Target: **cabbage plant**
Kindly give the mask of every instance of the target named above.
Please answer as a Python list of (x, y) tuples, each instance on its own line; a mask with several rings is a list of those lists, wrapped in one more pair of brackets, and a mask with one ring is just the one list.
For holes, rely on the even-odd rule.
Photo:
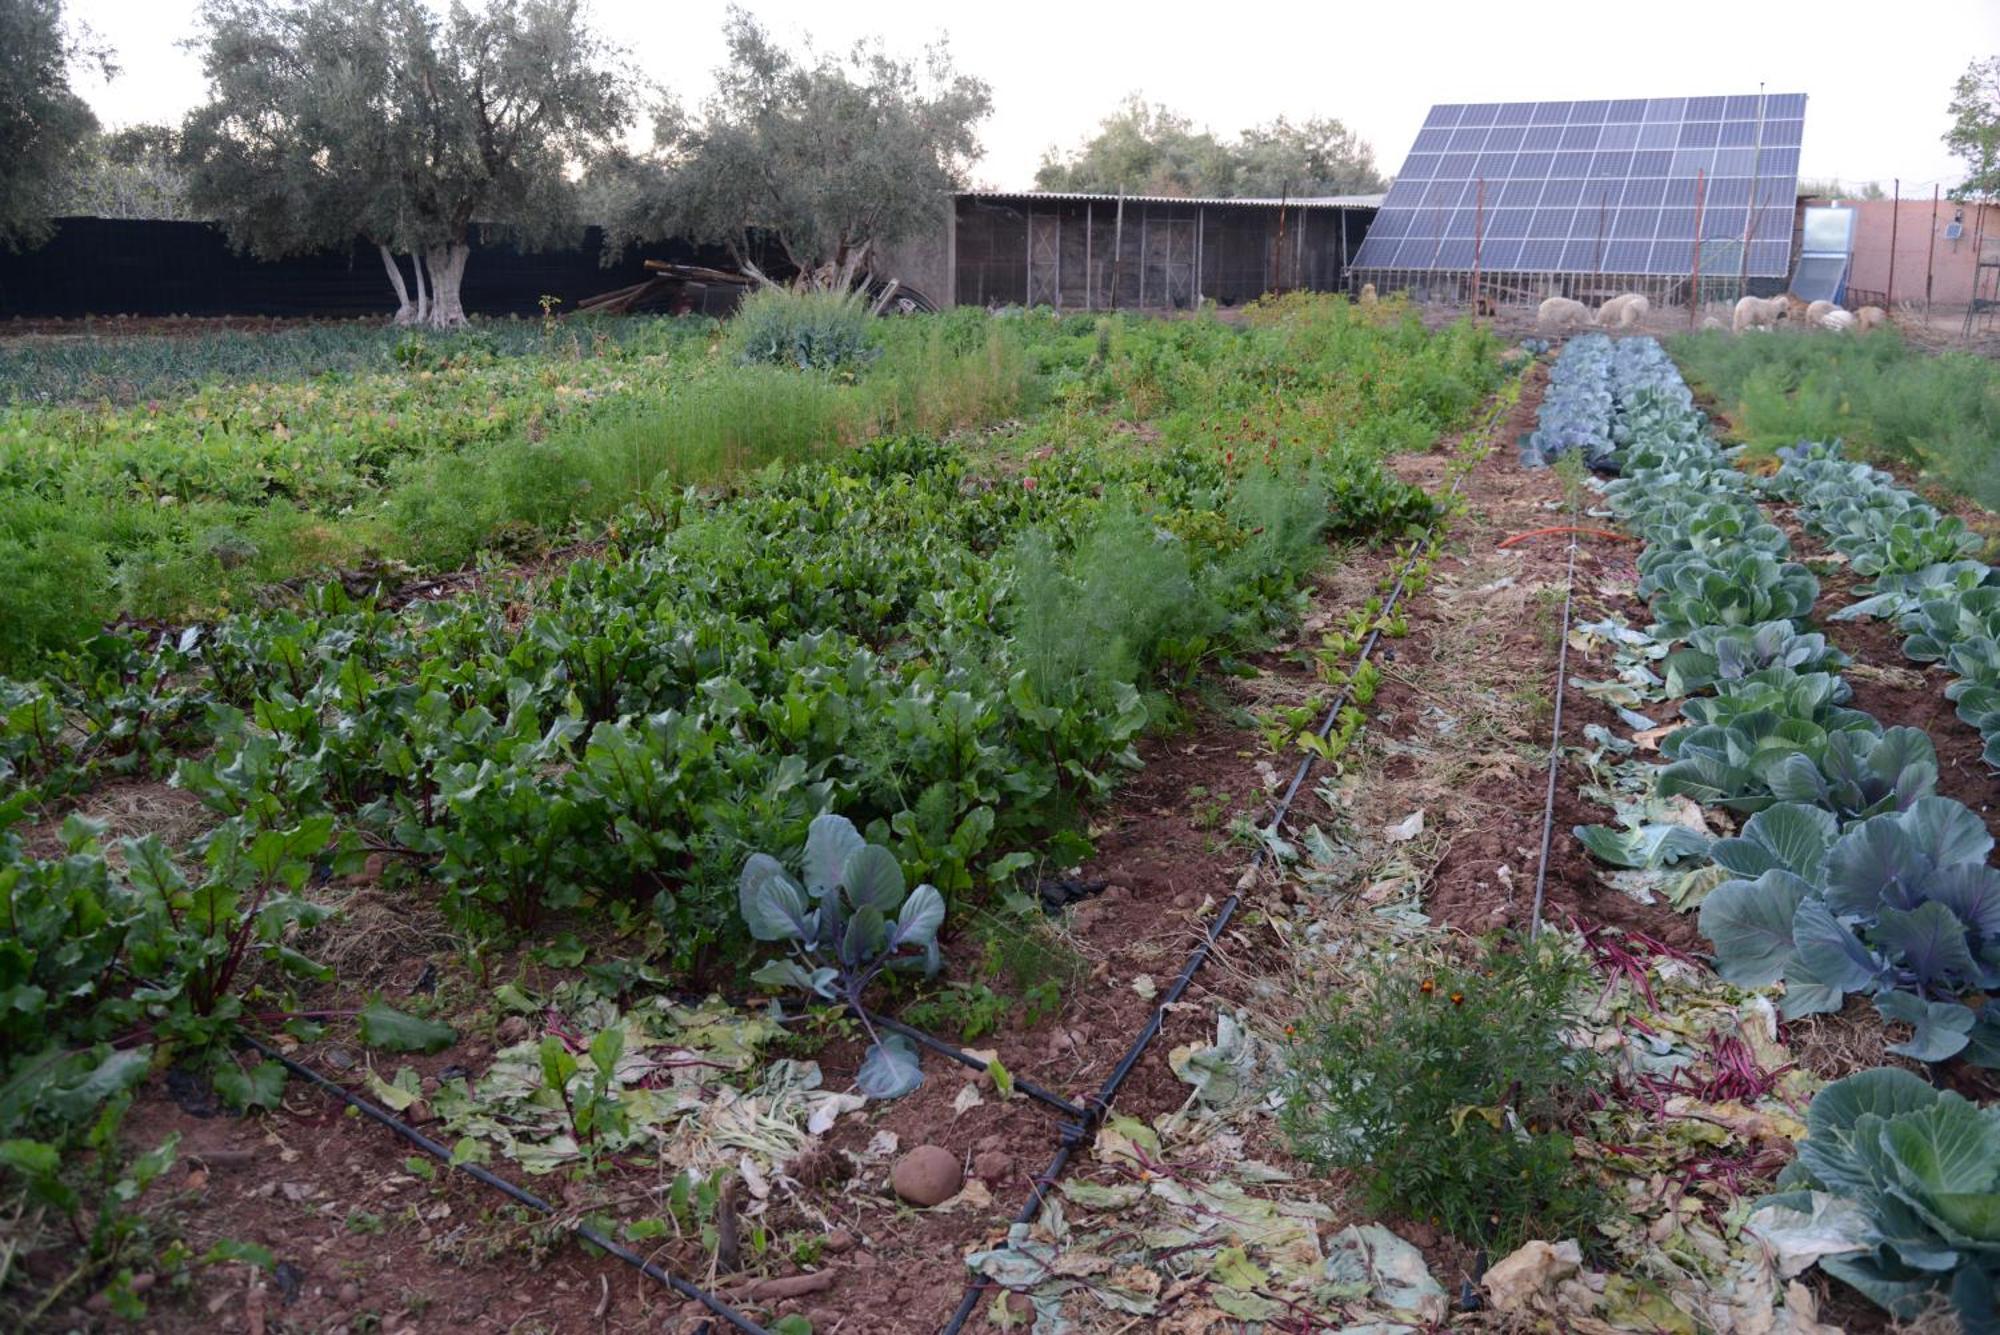
[(1782, 1190), (1758, 1203), (1745, 1227), (1779, 1252), (1817, 1256), (1820, 1267), (1899, 1319), (1914, 1320), (1939, 1296), (1950, 1299), (1966, 1332), (1993, 1329), (1997, 1285), (2000, 1281), (2000, 1108), (1979, 1106), (1953, 1092), (1937, 1090), (1909, 1071), (1880, 1067), (1845, 1077), (1821, 1090), (1806, 1112), (1808, 1135), (1778, 1181)]
[(1660, 639), (1685, 639), (1696, 627), (1720, 625), (1749, 625), (1772, 620), (1797, 619), (1808, 616), (1820, 592), (1816, 578), (1801, 564), (1781, 561), (1767, 552), (1749, 550), (1714, 557), (1691, 552), (1657, 568), (1651, 576), (1655, 591), (1650, 602), (1657, 621), (1652, 633)]
[(1689, 632), (1688, 647), (1669, 654), (1662, 665), (1668, 693), (1680, 698), (1728, 681), (1738, 681), (1774, 667), (1805, 673), (1834, 672), (1850, 663), (1847, 655), (1829, 643), (1822, 633), (1799, 631), (1790, 620), (1776, 620), (1751, 625), (1698, 627)]
[(2000, 586), (1983, 585), (1966, 591), (1954, 588), (1931, 591), (1903, 618), (1902, 628), (1910, 633), (1904, 644), (1905, 656), (1919, 662), (1933, 662), (1946, 659), (1955, 645), (1971, 641), (2000, 639)]
[(1937, 595), (1955, 595), (1989, 584), (2000, 583), (2000, 575), (1982, 561), (1964, 560), (1935, 563), (1914, 571), (1881, 574), (1865, 589), (1857, 588), (1857, 592), (1866, 592), (1871, 596), (1831, 614), (1829, 620), (1844, 621), (1864, 618), (1899, 619), (1921, 607), (1927, 598)]
[(866, 842), (845, 817), (825, 813), (810, 822), (799, 883), (776, 858), (760, 852), (746, 860), (739, 886), (740, 909), (755, 940), (788, 943), (794, 957), (767, 962), (752, 975), (758, 983), (796, 988), (845, 1004), (866, 1028), (872, 1041), (855, 1079), (864, 1095), (894, 1099), (919, 1087), (923, 1078), (915, 1047), (904, 1035), (879, 1035), (861, 1003), (864, 992), (886, 968), (915, 969), (934, 975), (939, 965), (937, 935), (946, 914), (943, 899), (936, 887), (924, 883), (906, 894), (904, 875), (890, 850)]
[[(1978, 1016), (1954, 997), (2000, 986), (2000, 871), (1985, 865), (1994, 842), (1979, 815), (1950, 798), (1918, 798), (1907, 810), (1864, 819), (1836, 835), (1837, 823), (1827, 812), (1799, 804), (1776, 805), (1753, 816), (1738, 839), (1717, 841), (1710, 855), (1736, 877), (1717, 886), (1702, 902), (1699, 926), (1715, 947), (1717, 970), (1725, 980), (1749, 988), (1786, 983), (1781, 1011), (1787, 1018), (1838, 1011), (1849, 993), (1877, 994), (1883, 1017), (1911, 1024), (1913, 1036), (1889, 1050), (1930, 1062), (1966, 1051)], [(1997, 1055), (1983, 1045), (1971, 1054), (1976, 1061)]]
[(1831, 709), (1803, 715), (1766, 707), (1731, 715), (1725, 722), (1709, 723), (1670, 734), (1661, 745), (1671, 762), (1658, 772), (1658, 789), (1664, 795), (1684, 795), (1704, 804), (1718, 803), (1747, 815), (1782, 800), (1822, 805), (1844, 820), (1905, 808), (1934, 790), (1937, 776), (1935, 750), (1926, 733), (1905, 727), (1884, 730), (1860, 710)]

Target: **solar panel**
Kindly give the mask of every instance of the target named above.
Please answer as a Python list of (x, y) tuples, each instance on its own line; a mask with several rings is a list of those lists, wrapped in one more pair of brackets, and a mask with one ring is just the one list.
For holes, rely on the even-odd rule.
[[(1458, 270), (1478, 264), (1490, 271), (1554, 271), (1674, 275), (1690, 274), (1698, 239), (1704, 271), (1735, 272), (1746, 250), (1750, 277), (1787, 275), (1806, 99), (1804, 94), (1750, 95), (1521, 103), (1441, 104), (1432, 107), (1351, 266), (1355, 268)], [(1697, 217), (1696, 175), (1705, 180)]]

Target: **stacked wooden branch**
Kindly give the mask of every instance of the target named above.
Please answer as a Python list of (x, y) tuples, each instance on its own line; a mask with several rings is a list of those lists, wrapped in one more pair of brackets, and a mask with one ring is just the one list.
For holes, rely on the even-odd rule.
[(625, 314), (669, 303), (689, 288), (710, 285), (747, 288), (755, 281), (743, 274), (701, 266), (648, 259), (643, 264), (651, 275), (643, 281), (579, 300), (576, 311), (606, 314)]

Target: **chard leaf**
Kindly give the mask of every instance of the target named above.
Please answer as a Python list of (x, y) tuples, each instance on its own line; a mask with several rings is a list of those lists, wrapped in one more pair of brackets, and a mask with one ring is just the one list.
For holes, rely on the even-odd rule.
[(434, 1053), (456, 1042), (456, 1032), (450, 1025), (418, 1018), (391, 1007), (377, 997), (359, 1012), (360, 1039), (364, 1044), (390, 1051)]
[(287, 1070), (278, 1063), (259, 1060), (247, 1069), (238, 1067), (233, 1061), (223, 1060), (215, 1069), (213, 1079), (215, 1088), (232, 1108), (245, 1109), (256, 1107), (274, 1109), (278, 1106), (287, 1077)]

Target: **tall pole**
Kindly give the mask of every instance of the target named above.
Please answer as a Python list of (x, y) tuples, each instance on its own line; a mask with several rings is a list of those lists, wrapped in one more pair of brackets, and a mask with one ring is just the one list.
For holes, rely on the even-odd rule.
[(1111, 309), (1118, 309), (1120, 297), (1119, 290), (1122, 273), (1122, 226), (1125, 197), (1122, 188), (1118, 197), (1114, 225), (1114, 250), (1112, 266), (1112, 280), (1109, 305)]
[(1933, 316), (1932, 300), (1933, 292), (1934, 264), (1940, 202), (1940, 186), (1934, 182), (1933, 209), (1928, 247), (1925, 298), (1925, 321), (1927, 328)]
[(1273, 268), (1274, 272), (1273, 291), (1282, 294), (1283, 286), (1282, 262), (1285, 236), (1286, 212), (1286, 204), (1288, 192), (1288, 182), (1282, 182), (1277, 225), (1277, 234), (1273, 257)]
[(1765, 108), (1764, 84), (1760, 81), (1755, 144), (1749, 206), (1739, 263), (1739, 297), (1747, 295), (1748, 257), (1757, 218), (1757, 192), (1760, 168)]
[(1477, 178), (1475, 213), (1475, 227), (1472, 281), (1472, 305), (1473, 315), (1476, 320), (1480, 312), (1481, 267), (1483, 243), (1483, 216), (1485, 192), (1483, 175)]
[(1689, 304), (1689, 330), (1697, 328), (1698, 314), (1701, 303), (1701, 255), (1705, 189), (1705, 171), (1698, 167), (1695, 194), (1694, 237), (1692, 263), (1692, 285)]
[(1092, 310), (1095, 306), (1097, 271), (1094, 267), (1092, 249), (1094, 226), (1094, 206), (1087, 200), (1086, 205), (1085, 255), (1085, 281), (1086, 311)]
[(1598, 210), (1599, 214), (1596, 240), (1595, 271), (1601, 275), (1603, 268), (1607, 221), (1607, 207), (1605, 190), (1601, 186)]
[(1892, 199), (1892, 221), (1891, 244), (1887, 282), (1885, 290), (1885, 303), (1893, 310), (1893, 289), (1895, 272), (1897, 239), (1900, 210), (1900, 178), (1895, 178)]

